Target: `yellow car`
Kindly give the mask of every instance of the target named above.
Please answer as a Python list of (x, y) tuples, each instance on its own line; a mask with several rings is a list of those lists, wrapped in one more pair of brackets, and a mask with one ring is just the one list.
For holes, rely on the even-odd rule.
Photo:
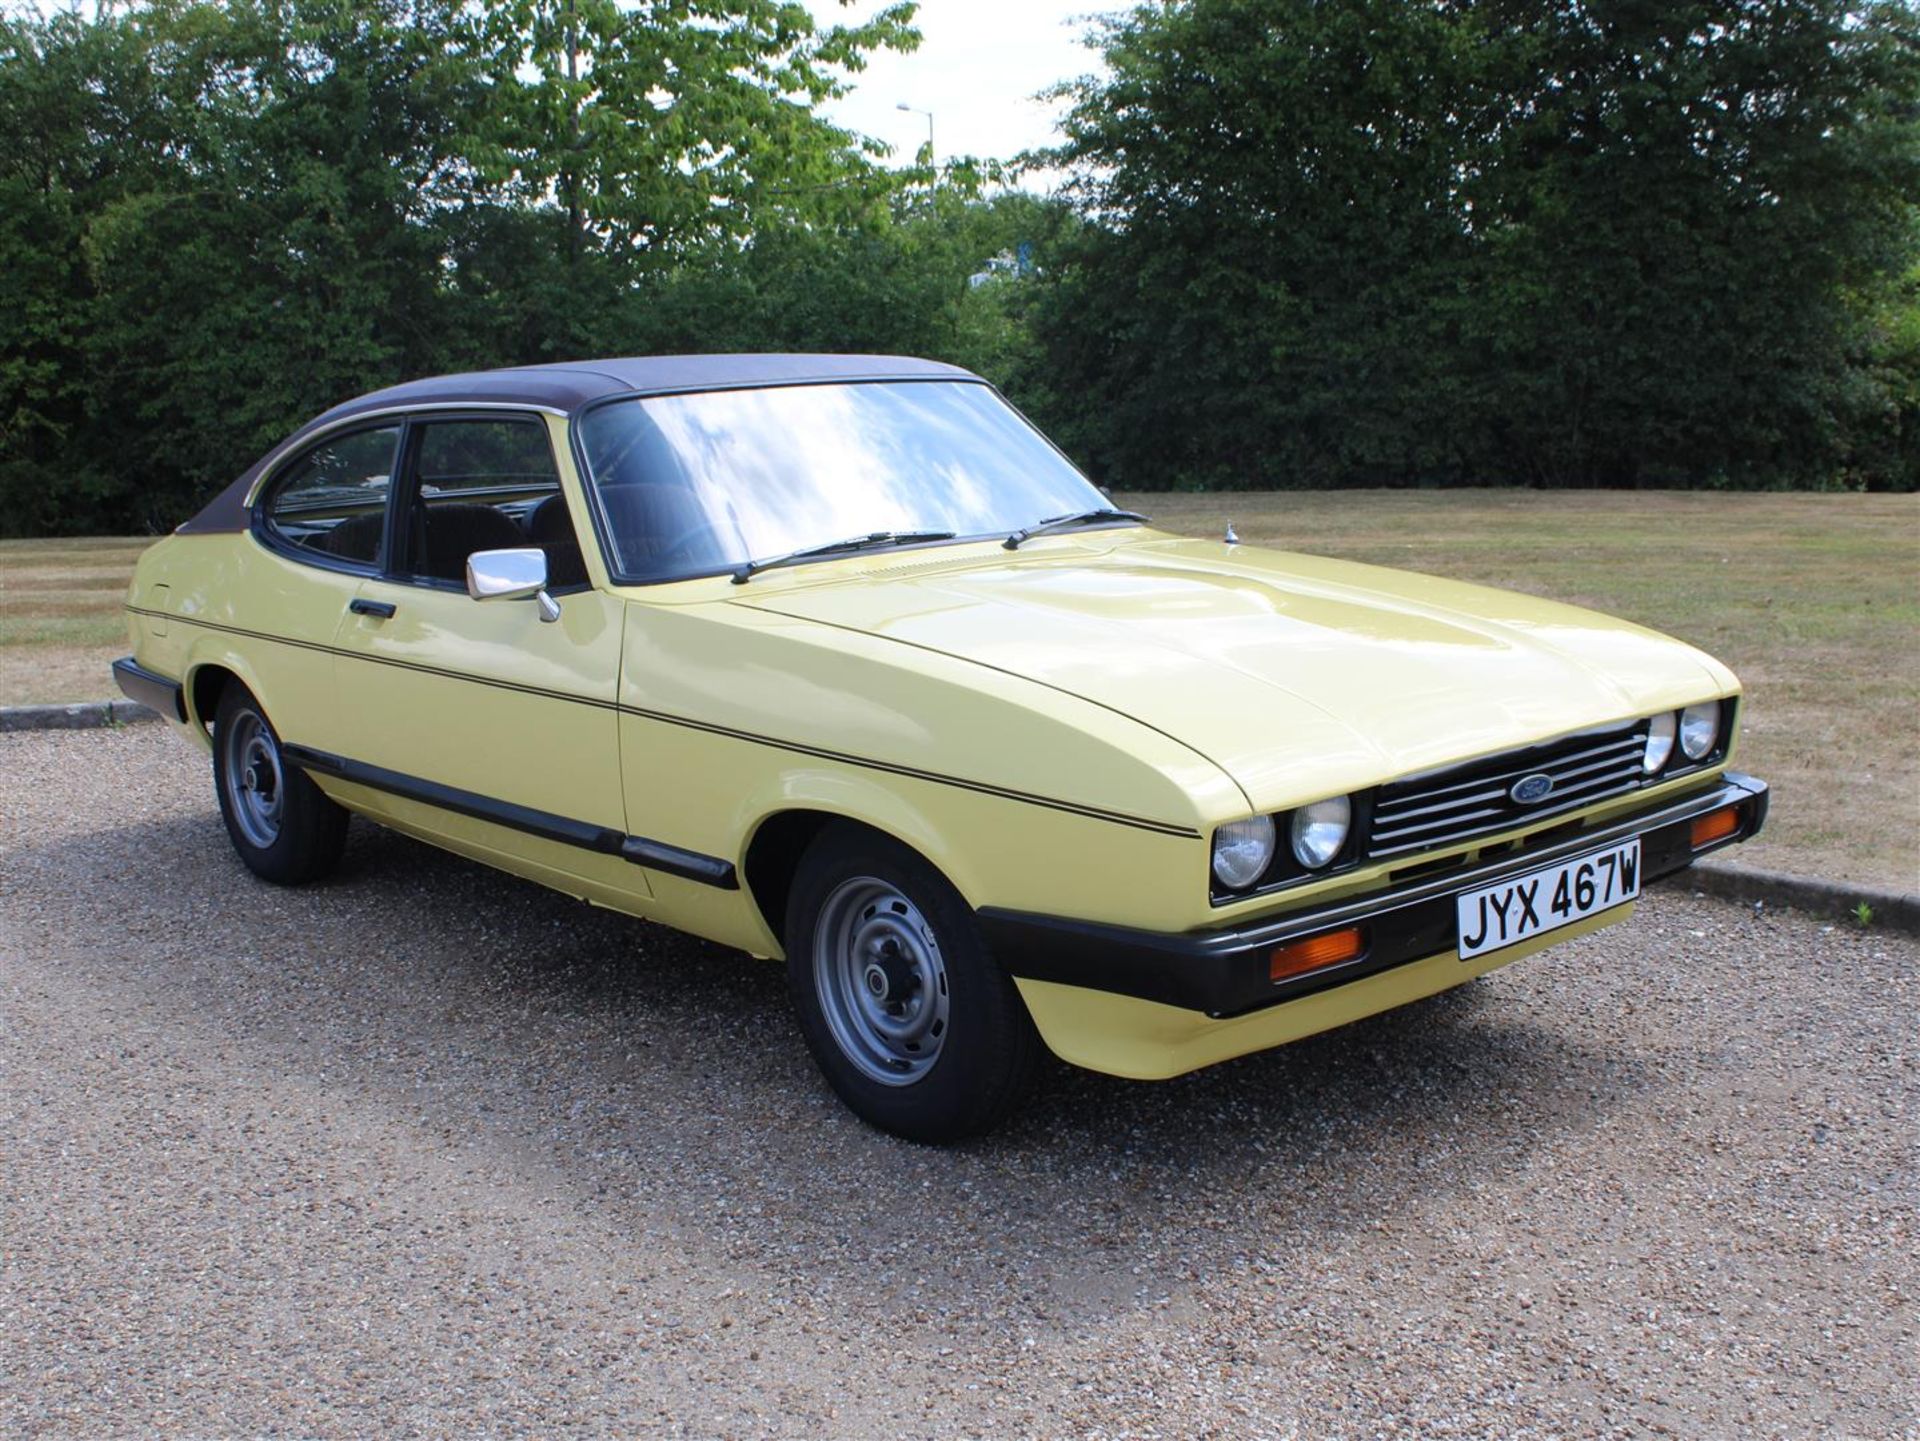
[(1767, 787), (1728, 768), (1739, 719), (1736, 677), (1705, 654), (1645, 629), (1559, 604), (1423, 576), (1164, 533), (1116, 508), (988, 384), (953, 366), (882, 356), (711, 356), (613, 360), (504, 370), (407, 383), (336, 406), (289, 438), (139, 562), (127, 604), (134, 655), (114, 665), (120, 685), (210, 750), (219, 806), (240, 859), (265, 880), (298, 884), (335, 866), (351, 812), (576, 896), (786, 963), (801, 1030), (828, 1080), (858, 1115), (901, 1136), (940, 1141), (987, 1129), (1017, 1100), (1041, 1053), (1124, 1077), (1161, 1078), (1276, 1045), (1458, 985), (1550, 943), (1624, 919), (1646, 883), (1759, 831)]

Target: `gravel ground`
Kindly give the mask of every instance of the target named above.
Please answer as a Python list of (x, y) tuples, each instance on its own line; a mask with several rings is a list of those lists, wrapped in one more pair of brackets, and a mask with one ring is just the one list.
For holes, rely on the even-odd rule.
[(0, 736), (0, 1434), (89, 1436), (550, 1434), (1056, 1436), (1917, 1436), (1914, 942), (1659, 892), (1635, 921), (1422, 1005), (1157, 1087), (1056, 1069), (1029, 1111), (998, 1137), (946, 1153), (890, 1141), (845, 1115), (810, 1068), (773, 968), (584, 906), (359, 824), (338, 881), (295, 893), (253, 883), (229, 852), (200, 755), (159, 728)]

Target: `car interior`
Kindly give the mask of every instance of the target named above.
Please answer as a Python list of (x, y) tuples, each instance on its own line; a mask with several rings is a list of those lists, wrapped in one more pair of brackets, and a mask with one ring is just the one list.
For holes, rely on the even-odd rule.
[[(546, 553), (549, 590), (576, 589), (588, 583), (584, 559), (541, 432), (520, 422), (456, 420), (423, 425), (412, 471), (418, 481), (407, 498), (404, 546), (395, 563), (417, 578), (464, 585), (467, 558), (476, 551), (533, 547)], [(343, 444), (330, 444), (304, 463), (268, 503), (267, 526), (282, 539), (302, 549), (363, 563), (377, 560), (386, 510), (367, 508), (386, 487), (387, 475), (364, 475), (352, 464), (353, 436)], [(349, 501), (342, 490), (358, 492)]]

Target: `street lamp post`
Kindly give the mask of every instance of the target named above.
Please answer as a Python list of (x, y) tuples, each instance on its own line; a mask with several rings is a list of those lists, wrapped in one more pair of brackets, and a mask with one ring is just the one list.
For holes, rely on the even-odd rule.
[(933, 166), (935, 162), (934, 135), (934, 117), (933, 112), (915, 107), (905, 102), (899, 102), (896, 107), (900, 111), (924, 116), (927, 121), (929, 166)]

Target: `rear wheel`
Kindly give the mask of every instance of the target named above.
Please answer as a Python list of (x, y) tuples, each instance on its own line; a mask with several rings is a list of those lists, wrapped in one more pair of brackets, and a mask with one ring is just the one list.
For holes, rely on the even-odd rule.
[(299, 884), (321, 878), (335, 869), (344, 845), (348, 814), (322, 793), (311, 779), (285, 759), (279, 738), (256, 699), (238, 682), (230, 682), (223, 691), (215, 716), (213, 739), (215, 788), (222, 816), (236, 853), (255, 874), (277, 884)]
[(947, 881), (915, 853), (883, 837), (848, 826), (823, 831), (801, 859), (791, 894), (786, 937), (790, 985), (807, 1044), (831, 1085), (851, 1109), (873, 1125), (910, 1139), (931, 1142), (955, 1140), (987, 1130), (1003, 1118), (1030, 1084), (1040, 1046), (1017, 990), (985, 946), (970, 908)]

